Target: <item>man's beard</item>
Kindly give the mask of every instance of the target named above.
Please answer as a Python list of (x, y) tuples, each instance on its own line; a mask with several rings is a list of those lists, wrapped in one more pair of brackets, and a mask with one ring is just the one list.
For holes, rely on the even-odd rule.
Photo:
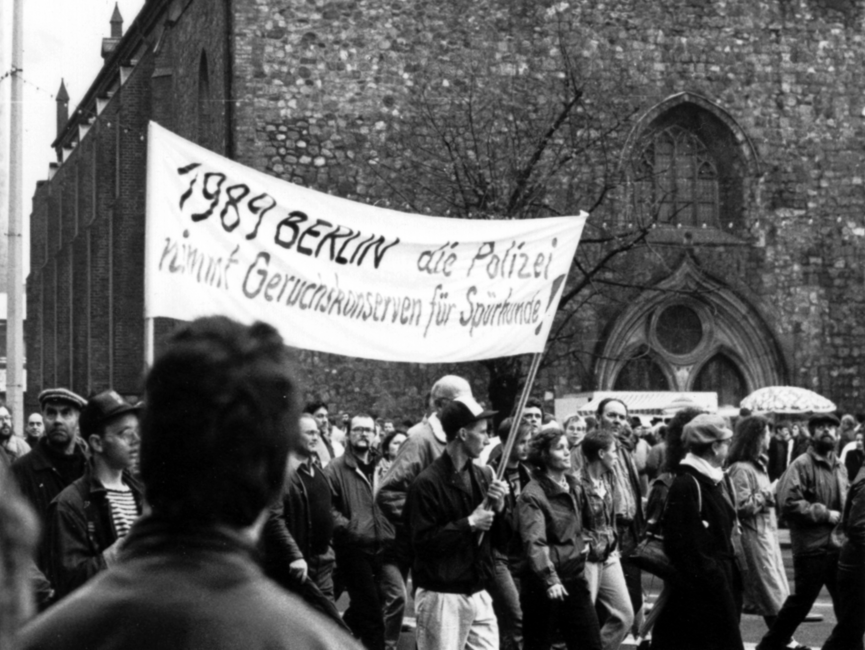
[(834, 451), (836, 444), (835, 440), (831, 438), (823, 436), (817, 439), (813, 442), (815, 449), (819, 454), (824, 455), (828, 454), (830, 452)]
[(11, 426), (9, 427), (3, 426), (5, 427), (0, 428), (0, 440), (6, 441), (10, 439), (13, 434), (13, 430)]

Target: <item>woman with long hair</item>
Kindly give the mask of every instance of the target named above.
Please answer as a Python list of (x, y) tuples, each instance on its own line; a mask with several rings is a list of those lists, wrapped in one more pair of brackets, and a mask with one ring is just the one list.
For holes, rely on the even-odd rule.
[(739, 520), (742, 526), (742, 542), (746, 564), (746, 572), (744, 576), (744, 603), (745, 611), (762, 615), (767, 625), (771, 627), (789, 593), (789, 589), (778, 539), (778, 532), (775, 508), (775, 491), (778, 480), (770, 481), (768, 473), (768, 452), (771, 439), (771, 428), (769, 422), (761, 416), (749, 416), (738, 422), (727, 459), (728, 473), (733, 487)]
[(542, 430), (531, 439), (528, 460), (535, 470), (535, 475), (521, 493), (518, 506), (520, 534), (524, 547), (526, 562), (521, 575), (521, 604), (523, 612), (524, 650), (546, 650), (550, 648), (555, 630), (559, 630), (568, 649), (602, 650), (599, 626), (584, 573), (585, 559), (583, 532), (583, 520), (586, 504), (577, 479), (568, 473), (571, 462), (568, 442), (564, 432)]
[(402, 445), (406, 441), (407, 437), (405, 432), (398, 430), (393, 430), (386, 434), (382, 440), (381, 445), (381, 458), (376, 469), (374, 484), (376, 488), (387, 473), (391, 466)]

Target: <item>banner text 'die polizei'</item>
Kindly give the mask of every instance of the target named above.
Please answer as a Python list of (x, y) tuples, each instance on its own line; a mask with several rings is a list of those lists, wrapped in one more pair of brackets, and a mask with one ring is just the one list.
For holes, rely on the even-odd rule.
[(217, 312), (245, 321), (264, 320), (278, 327), (288, 343), (296, 347), (374, 359), (425, 362), (461, 361), (542, 351), (586, 216), (520, 221), (471, 221), (407, 214), (342, 199), (284, 182), (219, 156), (151, 124), (148, 160), (146, 286), (146, 317), (164, 316), (186, 320)]

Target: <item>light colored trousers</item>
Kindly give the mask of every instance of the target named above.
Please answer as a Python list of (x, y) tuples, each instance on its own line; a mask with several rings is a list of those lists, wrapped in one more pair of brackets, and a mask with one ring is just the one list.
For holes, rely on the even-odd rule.
[(499, 650), (499, 633), (490, 595), (484, 590), (470, 596), (429, 591), (419, 587), (415, 596), (416, 624), (416, 638), (418, 650)]
[(634, 613), (624, 576), (618, 552), (614, 552), (603, 562), (586, 562), (584, 573), (593, 602), (601, 602), (609, 614), (601, 629), (601, 641), (604, 650), (617, 650), (627, 635), (634, 621)]

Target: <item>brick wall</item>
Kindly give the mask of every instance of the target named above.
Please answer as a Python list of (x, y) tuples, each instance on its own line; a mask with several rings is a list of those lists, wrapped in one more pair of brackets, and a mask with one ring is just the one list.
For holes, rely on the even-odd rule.
[[(489, 65), (481, 74), (511, 74), (518, 68), (555, 75), (564, 65), (556, 49), (565, 24), (567, 45), (587, 79), (594, 109), (614, 117), (633, 109), (627, 124), (610, 137), (610, 147), (625, 148), (629, 131), (654, 106), (675, 93), (688, 92), (704, 96), (741, 128), (757, 153), (757, 170), (749, 180), (737, 245), (702, 244), (689, 247), (703, 269), (747, 297), (777, 337), (790, 382), (824, 392), (846, 409), (859, 410), (865, 306), (862, 265), (853, 261), (865, 238), (862, 151), (864, 99), (861, 65), (865, 44), (859, 5), (810, 1), (716, 2), (681, 1), (649, 4), (627, 1), (531, 4), (515, 1), (399, 3), (377, 0), (307, 4), (248, 1), (236, 3), (235, 93), (238, 98), (237, 158), (281, 178), (366, 201), (365, 159), (382, 154), (383, 136), (409, 112), (413, 89), (430, 78), (443, 78), (461, 61), (489, 52)], [(640, 289), (607, 290), (596, 316), (583, 318), (585, 364), (563, 362), (542, 375), (538, 387), (562, 391), (594, 388), (592, 355), (608, 326)], [(671, 272), (688, 247), (666, 243), (635, 252), (622, 263), (638, 270), (633, 279), (639, 282)], [(592, 220), (607, 221), (621, 205), (611, 200), (609, 211), (597, 210)]]

